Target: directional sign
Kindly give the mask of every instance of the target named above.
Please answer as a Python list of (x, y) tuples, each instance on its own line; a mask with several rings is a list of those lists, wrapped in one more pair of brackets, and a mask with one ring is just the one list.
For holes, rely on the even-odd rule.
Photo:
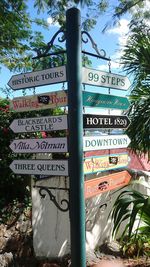
[(97, 156), (89, 157), (84, 159), (84, 174), (87, 174), (99, 172), (113, 169), (122, 168), (127, 166), (129, 162), (129, 158), (127, 153), (121, 153), (119, 154), (113, 154), (101, 156)]
[(121, 75), (116, 74), (102, 71), (88, 68), (83, 67), (82, 70), (83, 77), (82, 82), (85, 84), (87, 84), (102, 87), (115, 88), (113, 89), (127, 90), (130, 86), (130, 82), (128, 78), (128, 77)]
[(11, 150), (16, 153), (38, 153), (57, 152), (63, 152), (63, 153), (68, 151), (67, 144), (67, 138), (63, 137), (64, 138), (54, 138), (36, 139), (17, 139), (13, 141), (10, 145)]
[(84, 114), (83, 117), (83, 127), (89, 129), (101, 128), (106, 129), (125, 129), (129, 127), (130, 121), (127, 116), (109, 115), (100, 115)]
[(67, 81), (66, 80), (66, 67), (64, 66), (60, 66), (62, 67), (57, 67), (43, 70), (39, 71), (24, 73), (17, 75), (12, 76), (8, 83), (8, 84), (13, 90), (17, 90), (22, 89), (29, 88), (46, 85), (63, 82)]
[(85, 199), (95, 196), (108, 191), (116, 189), (116, 188), (124, 186), (128, 184), (131, 178), (131, 175), (126, 171), (122, 171), (117, 173), (116, 173), (105, 176), (90, 180), (85, 181)]
[(63, 130), (68, 128), (67, 125), (67, 115), (60, 115), (56, 116), (53, 116), (37, 117), (21, 119), (16, 119), (11, 123), (10, 127), (15, 133), (30, 132), (44, 131), (46, 132), (59, 130)]
[(34, 110), (53, 109), (57, 107), (62, 107), (67, 105), (67, 95), (66, 91), (62, 90), (61, 91), (51, 92), (50, 94), (50, 92), (42, 94), (29, 96), (21, 97), (17, 97), (10, 101), (10, 109), (11, 109), (18, 112), (29, 111)]
[(40, 175), (67, 176), (68, 176), (68, 161), (66, 160), (14, 160), (9, 166), (12, 171), (17, 174), (28, 174), (32, 175), (33, 174)]
[(106, 149), (121, 148), (125, 148), (129, 145), (130, 141), (129, 137), (126, 135), (108, 135), (104, 136), (104, 135), (102, 136), (84, 136), (83, 139), (83, 150), (86, 151), (99, 150)]
[(124, 110), (128, 109), (130, 104), (127, 98), (125, 97), (114, 96), (114, 95), (103, 94), (88, 92), (84, 91), (83, 94), (83, 106), (104, 108), (115, 109), (119, 109)]

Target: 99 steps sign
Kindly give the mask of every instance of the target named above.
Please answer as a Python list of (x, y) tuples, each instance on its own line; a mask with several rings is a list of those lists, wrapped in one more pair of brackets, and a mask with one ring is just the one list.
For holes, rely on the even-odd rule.
[(129, 86), (130, 86), (130, 82), (128, 78), (128, 77), (121, 75), (116, 74), (92, 69), (83, 67), (82, 70), (83, 77), (82, 79), (82, 83), (95, 86), (112, 88), (117, 89), (124, 90), (128, 90)]

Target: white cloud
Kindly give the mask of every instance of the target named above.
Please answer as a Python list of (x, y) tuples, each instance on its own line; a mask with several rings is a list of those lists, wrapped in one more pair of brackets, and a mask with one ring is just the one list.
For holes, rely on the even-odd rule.
[[(121, 19), (118, 24), (118, 25), (113, 28), (108, 30), (107, 33), (113, 35), (117, 36), (118, 49), (111, 57), (111, 71), (115, 70), (120, 71), (118, 70), (122, 71), (121, 68), (120, 62), (119, 62), (123, 52), (123, 48), (126, 44), (128, 36), (129, 30), (129, 20), (125, 19)], [(101, 65), (97, 67), (101, 70), (108, 71), (108, 65)]]
[(51, 26), (60, 27), (59, 23), (55, 21), (54, 20), (52, 17), (48, 17), (47, 20), (48, 25)]

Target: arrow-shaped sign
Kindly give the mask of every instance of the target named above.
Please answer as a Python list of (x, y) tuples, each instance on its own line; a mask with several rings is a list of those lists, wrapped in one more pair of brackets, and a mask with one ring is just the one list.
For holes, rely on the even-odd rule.
[(87, 174), (99, 172), (109, 170), (126, 167), (127, 166), (129, 162), (129, 158), (127, 153), (121, 153), (119, 154), (113, 154), (101, 156), (96, 156), (88, 157), (84, 159), (84, 174)]
[(101, 108), (118, 109), (124, 110), (128, 109), (130, 104), (127, 98), (125, 97), (121, 97), (112, 95), (104, 94), (95, 93), (91, 92), (83, 91), (83, 106), (93, 107), (97, 108), (97, 107)]
[(129, 118), (127, 116), (111, 115), (102, 115), (84, 114), (83, 117), (83, 127), (87, 129), (93, 129), (97, 128), (108, 129), (125, 129), (129, 127), (130, 122)]
[(67, 105), (67, 92), (63, 90), (60, 91), (50, 92), (42, 94), (35, 95), (22, 97), (17, 97), (11, 100), (10, 103), (10, 109), (15, 110), (13, 111), (21, 112), (34, 110), (53, 109), (57, 107), (63, 107)]
[(68, 161), (66, 160), (14, 160), (9, 166), (12, 171), (17, 174), (26, 174), (35, 175), (33, 174), (39, 175), (43, 175), (64, 176), (68, 176)]
[(52, 84), (63, 82), (67, 81), (66, 80), (66, 67), (64, 66), (60, 66), (62, 67), (57, 67), (43, 70), (39, 71), (24, 73), (17, 75), (13, 75), (9, 81), (8, 84), (13, 90), (18, 90), (22, 89), (35, 87)]
[(17, 139), (13, 141), (10, 145), (11, 150), (16, 153), (38, 153), (57, 152), (63, 152), (63, 153), (68, 151), (67, 144), (67, 138), (65, 137), (61, 137), (63, 138), (54, 138), (36, 139)]
[(130, 86), (130, 82), (128, 78), (128, 77), (121, 75), (116, 74), (102, 71), (88, 68), (83, 67), (82, 70), (83, 77), (82, 80), (83, 83), (95, 86), (112, 88), (117, 89), (124, 90), (128, 90)]
[(67, 115), (60, 115), (56, 116), (53, 116), (37, 117), (21, 119), (15, 119), (10, 125), (11, 130), (16, 133), (29, 132), (45, 131), (45, 132), (49, 131), (64, 130), (68, 128), (67, 125)]
[(116, 173), (94, 179), (85, 181), (85, 199), (95, 196), (108, 191), (116, 189), (116, 188), (124, 186), (128, 184), (131, 178), (131, 175), (126, 171), (123, 171)]
[(83, 139), (83, 150), (85, 151), (100, 150), (105, 149), (122, 148), (126, 148), (130, 144), (130, 140), (128, 136), (126, 135), (108, 135), (104, 136), (104, 135), (102, 136), (84, 136)]

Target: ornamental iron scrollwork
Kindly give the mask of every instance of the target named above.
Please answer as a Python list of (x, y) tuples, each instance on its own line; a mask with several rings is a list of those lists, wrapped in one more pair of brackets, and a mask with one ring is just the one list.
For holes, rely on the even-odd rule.
[[(60, 211), (65, 212), (69, 210), (69, 200), (65, 199), (63, 199), (60, 201), (60, 205), (57, 201), (56, 196), (50, 191), (53, 190), (68, 191), (69, 193), (69, 189), (67, 188), (62, 188), (50, 187), (40, 186), (36, 186), (34, 187), (39, 189), (39, 193), (41, 197), (41, 198), (45, 198), (46, 196), (46, 192), (49, 195), (50, 199)], [(63, 207), (64, 206), (66, 207)]]
[[(66, 39), (66, 33), (61, 27), (53, 36), (51, 40), (47, 43), (47, 45), (34, 50), (37, 54), (37, 56), (32, 59), (37, 59), (43, 57), (45, 57), (51, 55), (56, 55), (63, 54), (67, 51), (65, 50), (61, 50), (51, 53), (48, 52), (53, 48), (54, 48), (54, 43), (57, 37), (58, 37), (58, 41), (61, 43), (65, 41)], [(62, 36), (60, 37), (57, 36), (59, 35), (62, 34)]]
[[(82, 38), (82, 42), (86, 44), (90, 39), (91, 44), (93, 49), (95, 50), (96, 54), (91, 53), (86, 51), (82, 51), (82, 53), (89, 55), (94, 56), (98, 58), (104, 59), (105, 60), (109, 60), (110, 62), (110, 58), (107, 58), (106, 55), (106, 51), (104, 49), (100, 49), (99, 51), (97, 44), (96, 44), (93, 39), (88, 32), (84, 31), (82, 31), (81, 34)], [(86, 39), (85, 37), (86, 35)]]

